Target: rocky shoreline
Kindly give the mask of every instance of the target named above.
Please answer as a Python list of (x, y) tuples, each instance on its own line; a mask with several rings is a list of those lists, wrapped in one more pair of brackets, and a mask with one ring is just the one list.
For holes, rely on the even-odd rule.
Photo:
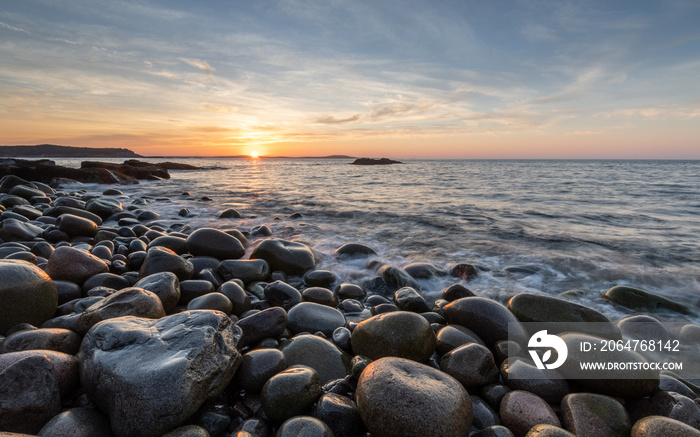
[[(0, 435), (85, 436), (374, 436), (647, 436), (700, 435), (700, 386), (669, 373), (648, 373), (639, 379), (575, 380), (543, 376), (529, 359), (527, 350), (507, 336), (530, 337), (522, 322), (593, 322), (603, 325), (608, 336), (621, 338), (652, 317), (637, 314), (614, 322), (601, 313), (559, 297), (522, 293), (503, 304), (474, 294), (466, 287), (479, 270), (468, 262), (443, 269), (424, 262), (400, 267), (384, 264), (370, 245), (350, 242), (329, 253), (318, 253), (302, 242), (281, 239), (266, 226), (239, 230), (236, 209), (221, 210), (215, 228), (190, 229), (184, 208), (176, 217), (162, 217), (149, 209), (155, 198), (132, 198), (109, 186), (100, 194), (51, 188), (38, 173), (26, 180), (10, 172), (0, 183)], [(642, 290), (619, 286), (604, 292), (609, 303), (651, 314), (660, 311), (694, 315), (694, 309)], [(321, 268), (327, 257), (346, 260), (364, 259), (376, 278), (366, 283), (342, 283), (335, 273)], [(418, 280), (436, 275), (454, 277), (454, 282), (432, 306), (422, 297)], [(698, 343), (700, 325), (686, 324), (675, 336)], [(83, 170), (100, 169), (114, 173), (118, 168), (87, 164)], [(191, 201), (194, 209), (199, 198), (188, 193), (171, 194)]]

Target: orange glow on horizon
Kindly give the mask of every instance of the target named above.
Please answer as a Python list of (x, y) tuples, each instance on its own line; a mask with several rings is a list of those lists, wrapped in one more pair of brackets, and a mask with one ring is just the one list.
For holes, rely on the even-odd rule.
[(259, 156), (259, 152), (254, 150), (250, 153), (250, 157), (253, 159), (258, 159), (260, 155)]

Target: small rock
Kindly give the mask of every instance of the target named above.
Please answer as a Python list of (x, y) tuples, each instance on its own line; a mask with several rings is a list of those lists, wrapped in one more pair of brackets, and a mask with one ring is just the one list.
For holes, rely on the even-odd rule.
[(319, 399), (314, 408), (312, 415), (326, 424), (332, 431), (335, 436), (359, 437), (362, 433), (364, 427), (356, 404), (348, 397), (332, 393), (326, 393)]
[(226, 280), (239, 279), (246, 284), (259, 281), (263, 281), (270, 275), (270, 268), (267, 261), (260, 259), (258, 260), (225, 260), (220, 263), (217, 270), (220, 275)]
[(503, 424), (517, 437), (525, 436), (532, 427), (539, 424), (549, 424), (557, 427), (561, 427), (561, 423), (552, 409), (543, 399), (531, 393), (524, 391), (516, 390), (510, 392), (503, 397), (500, 407), (500, 416)]
[(67, 246), (63, 246), (58, 248), (51, 254), (46, 267), (46, 271), (51, 278), (55, 280), (62, 280), (72, 282), (81, 285), (88, 279), (93, 276), (102, 273), (107, 273), (110, 269), (105, 262), (86, 251)]
[(313, 253), (309, 247), (301, 243), (294, 242), (276, 239), (268, 239), (261, 242), (252, 252), (250, 259), (263, 259), (268, 263), (272, 271), (279, 270), (291, 275), (301, 275), (315, 267), (316, 261)]
[(602, 297), (627, 308), (646, 311), (656, 313), (661, 310), (666, 310), (684, 314), (692, 314), (691, 310), (684, 305), (654, 293), (626, 286), (615, 286), (608, 290)]
[(334, 380), (344, 378), (351, 373), (352, 368), (350, 356), (336, 347), (332, 342), (314, 335), (305, 334), (295, 336), (280, 349), (284, 354), (288, 366), (302, 365), (307, 366), (315, 370), (318, 374), (322, 385)]
[(341, 312), (331, 307), (310, 302), (301, 302), (290, 309), (288, 313), (288, 327), (293, 334), (305, 332), (310, 333), (323, 332), (328, 338), (332, 335), (336, 328), (345, 326), (346, 322), (345, 318)]
[(134, 287), (144, 289), (153, 293), (160, 299), (164, 309), (167, 313), (171, 312), (175, 307), (180, 299), (181, 293), (180, 286), (180, 282), (175, 274), (171, 272), (159, 272), (142, 278), (134, 284)]
[(241, 364), (236, 373), (232, 382), (234, 386), (238, 389), (244, 390), (248, 393), (260, 393), (264, 385), (271, 377), (287, 368), (287, 363), (284, 354), (277, 349), (256, 349), (243, 354)]
[(158, 319), (165, 316), (165, 312), (159, 298), (153, 293), (146, 290), (134, 287), (130, 287), (121, 290), (99, 301), (88, 308), (81, 314), (76, 327), (79, 333), (86, 333), (91, 327), (100, 322), (109, 319), (125, 316), (132, 316), (150, 319)]
[(193, 265), (188, 261), (182, 258), (170, 249), (156, 246), (149, 249), (146, 256), (140, 271), (140, 277), (143, 278), (155, 273), (164, 272), (173, 272), (181, 282), (192, 278), (194, 271)]
[(269, 418), (276, 423), (281, 423), (292, 417), (304, 414), (322, 394), (319, 376), (315, 370), (304, 366), (293, 366), (277, 374), (268, 380), (261, 392), (262, 407)]
[(339, 257), (347, 257), (368, 256), (377, 255), (376, 251), (369, 247), (365, 245), (357, 243), (347, 243), (335, 250), (333, 254)]
[(43, 437), (93, 437), (102, 436), (109, 437), (113, 436), (110, 424), (108, 418), (102, 413), (97, 410), (90, 408), (72, 408), (61, 413), (55, 416), (41, 428), (38, 434)]
[(243, 347), (255, 344), (264, 339), (279, 337), (285, 330), (287, 323), (287, 313), (283, 308), (277, 307), (272, 307), (248, 316), (241, 319), (235, 324), (242, 329), (243, 334), (239, 344)]
[(467, 389), (481, 386), (490, 383), (494, 383), (498, 381), (499, 372), (492, 354), (485, 346), (475, 343), (469, 343), (452, 350), (444, 355), (440, 362), (440, 369), (456, 379)]
[(498, 340), (509, 340), (509, 335), (515, 340), (521, 343), (526, 343), (530, 336), (522, 326), (516, 317), (503, 305), (495, 301), (480, 297), (466, 297), (454, 301), (444, 307), (444, 314), (449, 323), (464, 326), (475, 332), (485, 343), (487, 347), (492, 347)]
[(700, 436), (700, 431), (682, 422), (669, 418), (661, 416), (648, 416), (636, 422), (632, 428), (630, 437), (656, 437), (660, 436), (667, 437), (696, 437)]
[(374, 316), (358, 324), (353, 331), (351, 341), (353, 350), (356, 354), (366, 356), (372, 359), (377, 359), (391, 356), (405, 358), (425, 363), (432, 355), (436, 347), (436, 340), (435, 335), (427, 320), (418, 314), (402, 311), (397, 311)]
[(197, 256), (210, 256), (221, 260), (232, 259), (240, 259), (245, 253), (245, 249), (239, 240), (232, 236), (222, 231), (211, 228), (201, 228), (190, 234), (186, 241), (187, 248), (190, 254)]
[(426, 301), (414, 288), (408, 287), (404, 287), (394, 292), (394, 301), (399, 310), (420, 313), (429, 312), (430, 309)]
[(330, 428), (322, 421), (316, 418), (309, 416), (298, 416), (286, 420), (280, 427), (275, 437), (334, 437), (334, 434)]
[(566, 428), (577, 436), (598, 436), (621, 437), (629, 435), (631, 427), (630, 419), (623, 405), (612, 397), (589, 393), (573, 393), (564, 397), (561, 403), (562, 419)]
[(264, 289), (264, 294), (266, 299), (271, 306), (278, 306), (282, 307), (286, 310), (288, 310), (295, 305), (302, 302), (302, 298), (301, 293), (289, 284), (278, 280), (267, 285)]

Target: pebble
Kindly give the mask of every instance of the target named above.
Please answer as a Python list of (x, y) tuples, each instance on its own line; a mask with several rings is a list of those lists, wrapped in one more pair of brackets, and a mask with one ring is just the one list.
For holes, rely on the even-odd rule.
[(530, 392), (539, 396), (551, 404), (559, 404), (564, 396), (570, 393), (570, 387), (568, 381), (560, 373), (553, 369), (542, 370), (536, 367), (531, 361), (518, 357), (510, 357), (503, 361), (500, 367), (500, 373), (504, 383), (514, 390), (522, 390)]
[(469, 434), (472, 423), (472, 406), (468, 393), (458, 381), (445, 373), (433, 368), (407, 359), (392, 357), (385, 357), (377, 360), (368, 365), (360, 376), (355, 394), (357, 405), (363, 422), (374, 437), (431, 436), (435, 435), (461, 437)]
[(138, 280), (133, 287), (141, 288), (154, 293), (160, 300), (166, 313), (171, 312), (175, 307), (180, 299), (181, 293), (179, 280), (175, 274), (171, 272), (162, 272), (149, 275)]
[(532, 427), (539, 424), (549, 424), (557, 427), (561, 427), (561, 423), (552, 408), (541, 398), (531, 393), (519, 390), (515, 390), (510, 392), (503, 397), (500, 407), (500, 415), (503, 425), (510, 429), (516, 437), (520, 437), (525, 436)]
[(413, 287), (404, 287), (394, 292), (394, 302), (399, 309), (403, 311), (408, 311), (418, 313), (430, 312), (430, 309), (424, 297), (419, 294)]
[(373, 360), (389, 356), (405, 358), (425, 363), (432, 355), (436, 347), (436, 340), (435, 335), (427, 320), (418, 314), (404, 311), (395, 311), (374, 316), (358, 324), (353, 330), (351, 339), (352, 349), (356, 354), (366, 356)]
[(239, 343), (241, 347), (243, 347), (255, 344), (266, 338), (277, 338), (285, 331), (288, 319), (286, 311), (282, 308), (278, 307), (273, 307), (242, 318), (235, 324), (242, 329), (242, 337)]
[(635, 422), (647, 416), (663, 416), (680, 421), (700, 430), (700, 406), (690, 398), (677, 393), (665, 391), (661, 391), (648, 398), (637, 399), (629, 404), (628, 408), (631, 420)]
[(232, 383), (236, 389), (244, 390), (249, 393), (260, 393), (264, 385), (271, 377), (287, 368), (287, 364), (284, 353), (277, 349), (256, 349), (243, 354), (241, 363), (234, 377)]
[(164, 272), (171, 272), (175, 274), (180, 281), (188, 280), (194, 275), (194, 267), (190, 262), (180, 257), (173, 251), (167, 248), (158, 246), (149, 248), (139, 273), (141, 278), (146, 277), (155, 273)]
[(348, 397), (333, 393), (325, 393), (315, 404), (312, 415), (327, 425), (335, 436), (358, 437), (362, 434), (364, 427), (356, 404)]
[(279, 306), (287, 310), (299, 303), (302, 302), (302, 298), (301, 294), (297, 289), (283, 281), (278, 280), (265, 286), (264, 293), (265, 298), (271, 306)]
[(319, 375), (321, 386), (331, 381), (344, 378), (352, 372), (351, 357), (346, 353), (342, 351), (330, 341), (315, 335), (303, 334), (294, 337), (280, 348), (284, 355), (288, 366), (302, 365), (314, 369)]
[(26, 330), (12, 333), (7, 336), (0, 346), (1, 353), (16, 352), (26, 350), (50, 350), (64, 353), (74, 355), (78, 352), (82, 339), (80, 335), (68, 329), (49, 328), (47, 329), (40, 329)]
[(476, 343), (484, 345), (484, 342), (474, 332), (467, 328), (457, 325), (451, 325), (441, 328), (437, 333), (436, 338), (437, 342), (436, 351), (441, 356), (458, 347), (468, 343)]
[(377, 255), (376, 251), (369, 247), (363, 244), (355, 243), (347, 243), (336, 249), (333, 254), (338, 257), (361, 257)]
[(338, 296), (330, 290), (326, 288), (316, 287), (311, 287), (305, 289), (302, 293), (302, 299), (306, 302), (311, 302), (332, 307), (338, 307)]
[(233, 306), (231, 302), (224, 294), (217, 292), (212, 292), (193, 299), (187, 304), (187, 310), (216, 310), (227, 314), (231, 313)]
[(654, 293), (626, 286), (615, 286), (606, 291), (603, 296), (606, 299), (617, 304), (630, 309), (647, 311), (653, 313), (664, 310), (685, 314), (692, 314), (691, 310), (684, 305)]
[(319, 375), (314, 369), (304, 366), (292, 366), (269, 379), (262, 389), (261, 396), (262, 406), (266, 414), (273, 422), (282, 423), (288, 419), (306, 413), (322, 394)]
[(444, 372), (450, 375), (460, 382), (465, 388), (469, 389), (479, 387), (486, 384), (498, 382), (499, 372), (492, 354), (485, 346), (475, 343), (469, 343), (452, 350), (443, 356), (440, 362), (440, 369)]

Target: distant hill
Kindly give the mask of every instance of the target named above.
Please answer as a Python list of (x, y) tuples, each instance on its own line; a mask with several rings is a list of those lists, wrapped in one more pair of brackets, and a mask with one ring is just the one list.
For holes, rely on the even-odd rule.
[(91, 158), (95, 157), (104, 158), (139, 158), (143, 156), (124, 148), (101, 148), (79, 147), (63, 146), (57, 145), (43, 144), (41, 145), (32, 145), (0, 146), (0, 157), (44, 157), (67, 158)]

